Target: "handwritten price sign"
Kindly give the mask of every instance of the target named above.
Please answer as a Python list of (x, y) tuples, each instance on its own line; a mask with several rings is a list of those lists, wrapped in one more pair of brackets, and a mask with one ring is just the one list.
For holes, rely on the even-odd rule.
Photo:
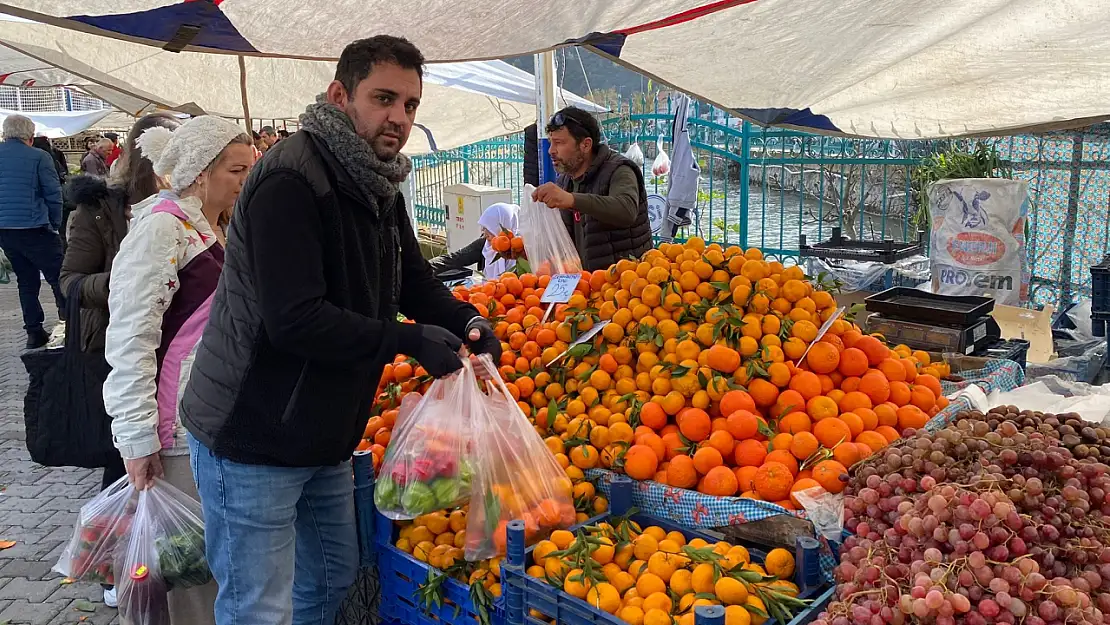
[(575, 273), (573, 274), (559, 274), (552, 276), (550, 281), (541, 298), (541, 303), (554, 304), (568, 302), (570, 298), (574, 293), (577, 286), (581, 278), (580, 274)]

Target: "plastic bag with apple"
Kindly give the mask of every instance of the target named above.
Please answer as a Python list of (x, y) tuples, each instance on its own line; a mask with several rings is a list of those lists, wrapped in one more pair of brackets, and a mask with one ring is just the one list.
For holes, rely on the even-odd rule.
[(375, 502), (382, 515), (395, 520), (409, 520), (428, 513), (462, 505), (469, 501), (474, 470), (472, 458), (475, 440), (471, 433), (471, 416), (482, 396), (470, 359), (464, 359), (464, 366), (460, 371), (435, 381), (416, 407), (398, 422), (375, 484)]

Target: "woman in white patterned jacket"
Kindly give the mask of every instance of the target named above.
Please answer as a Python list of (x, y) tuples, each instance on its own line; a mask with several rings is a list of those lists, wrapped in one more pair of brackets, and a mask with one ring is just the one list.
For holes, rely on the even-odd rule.
[[(197, 499), (185, 433), (177, 413), (179, 396), (187, 382), (195, 350), (208, 319), (210, 306), (224, 262), (224, 229), (246, 177), (255, 160), (250, 137), (237, 125), (219, 118), (205, 116), (192, 119), (173, 132), (159, 127), (146, 130), (137, 141), (140, 151), (154, 163), (154, 172), (164, 178), (166, 189), (134, 206), (131, 226), (114, 261), (109, 288), (109, 321), (105, 342), (105, 356), (112, 369), (104, 386), (104, 405), (112, 420), (113, 439), (123, 458), (131, 482), (139, 489), (146, 489), (159, 477)], [(169, 598), (171, 622), (180, 625), (202, 625), (214, 622), (215, 582), (201, 587), (171, 591)]]

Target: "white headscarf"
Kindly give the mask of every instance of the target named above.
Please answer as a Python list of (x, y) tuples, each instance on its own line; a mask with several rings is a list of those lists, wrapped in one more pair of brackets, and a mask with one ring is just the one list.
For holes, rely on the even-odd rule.
[[(518, 216), (519, 206), (505, 203), (496, 203), (488, 206), (478, 221), (479, 225), (495, 235), (501, 234), (502, 230), (507, 230), (518, 236), (519, 231), (518, 222)], [(515, 261), (497, 258), (497, 254), (487, 239), (483, 247), (483, 254), (485, 262), (484, 275), (488, 277), (497, 277), (515, 267)]]
[(173, 191), (179, 193), (194, 183), (199, 175), (207, 168), (236, 137), (245, 133), (243, 128), (227, 120), (211, 116), (199, 116), (189, 120), (173, 131), (160, 126), (155, 126), (144, 131), (136, 142), (142, 154), (152, 162), (154, 172), (160, 176), (167, 176)]

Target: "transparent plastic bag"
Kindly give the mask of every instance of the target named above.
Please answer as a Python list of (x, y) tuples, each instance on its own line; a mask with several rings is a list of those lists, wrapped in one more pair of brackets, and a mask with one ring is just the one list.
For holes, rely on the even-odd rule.
[(14, 273), (10, 261), (2, 249), (0, 249), (0, 284), (6, 284), (10, 283), (12, 274)]
[(125, 541), (116, 552), (114, 562), (120, 614), (124, 621), (136, 625), (169, 625), (167, 594), (171, 589), (188, 588), (205, 584), (213, 580), (206, 558), (202, 514), (198, 502), (163, 480), (156, 479), (152, 487), (138, 493), (138, 501), (132, 524)]
[(540, 202), (536, 202), (531, 199), (535, 188), (525, 184), (519, 216), (520, 235), (523, 239), (526, 255), (533, 273), (547, 275), (577, 273), (582, 271), (581, 260), (558, 209), (552, 209)]
[(657, 177), (665, 175), (669, 173), (671, 166), (671, 162), (663, 147), (662, 141), (657, 142), (657, 155), (654, 160), (652, 166), (652, 174)]
[(820, 487), (813, 487), (792, 493), (802, 505), (808, 518), (813, 524), (818, 533), (827, 539), (839, 542), (842, 538), (845, 496), (841, 493), (833, 494)]
[(642, 168), (645, 160), (645, 157), (642, 150), (638, 144), (634, 142), (624, 154), (625, 157), (634, 162), (637, 166)]
[(435, 381), (417, 406), (400, 421), (394, 432), (375, 485), (375, 502), (382, 515), (395, 520), (410, 520), (424, 514), (465, 504), (470, 498), (473, 475), (472, 454), (475, 439), (471, 433), (471, 416), (480, 393), (472, 365), (466, 359), (459, 372)]
[(477, 366), (491, 373), (491, 379), (486, 382), (484, 393), (473, 416), (473, 426), (475, 439), (483, 442), (475, 451), (475, 480), (470, 501), (466, 533), (465, 558), (470, 561), (482, 560), (506, 553), (507, 523), (519, 519), (524, 521), (529, 544), (548, 532), (573, 525), (575, 520), (571, 481), (531, 424), (520, 410), (502, 381), (490, 356), (483, 354), (476, 357)]
[(138, 493), (131, 485), (128, 478), (124, 476), (84, 505), (79, 512), (73, 535), (53, 570), (71, 579), (111, 585), (115, 584), (113, 560), (117, 544), (126, 537), (132, 523), (138, 501)]

